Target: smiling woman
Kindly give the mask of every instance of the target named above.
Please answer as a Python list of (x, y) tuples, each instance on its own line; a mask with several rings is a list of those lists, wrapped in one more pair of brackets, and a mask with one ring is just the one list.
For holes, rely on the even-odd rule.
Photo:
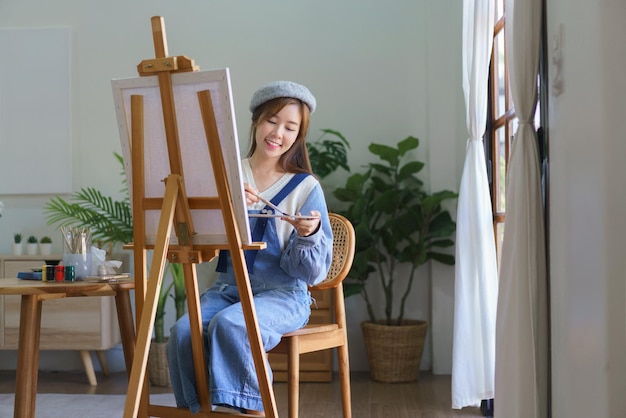
[[(252, 115), (250, 152), (241, 163), (247, 210), (250, 214), (267, 214), (277, 209), (284, 214), (303, 215), (307, 216), (248, 217), (253, 242), (265, 242), (267, 247), (265, 251), (245, 254), (258, 324), (264, 332), (264, 349), (268, 351), (277, 345), (284, 334), (298, 329), (308, 322), (311, 311), (308, 287), (319, 283), (326, 277), (332, 257), (332, 232), (324, 194), (316, 177), (312, 175), (306, 144), (310, 115), (315, 107), (315, 99), (306, 87), (289, 81), (267, 83), (255, 92), (250, 103)], [(219, 273), (213, 286), (204, 293), (200, 300), (208, 372), (211, 384), (210, 397), (211, 404), (248, 413), (264, 410), (258, 380), (248, 378), (255, 375), (242, 306), (230, 252), (221, 251), (216, 269)], [(183, 316), (171, 329), (167, 350), (171, 381), (178, 408), (189, 408), (194, 413), (203, 409), (197, 400), (189, 318)]]

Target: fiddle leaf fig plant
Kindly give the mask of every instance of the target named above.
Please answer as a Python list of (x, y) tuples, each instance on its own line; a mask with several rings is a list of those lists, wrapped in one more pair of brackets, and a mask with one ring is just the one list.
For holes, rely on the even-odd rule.
[[(410, 136), (393, 146), (376, 143), (370, 144), (368, 149), (380, 161), (368, 164), (363, 172), (355, 173), (348, 177), (344, 186), (334, 190), (334, 195), (344, 206), (344, 210), (338, 210), (354, 224), (356, 236), (356, 250), (352, 268), (344, 284), (346, 295), (359, 294), (364, 298), (370, 320), (376, 323), (381, 313), (386, 325), (400, 325), (404, 317), (405, 309), (418, 268), (431, 259), (449, 265), (454, 265), (454, 255), (442, 250), (454, 246), (452, 238), (456, 225), (443, 204), (457, 198), (457, 193), (447, 190), (431, 193), (426, 190), (423, 181), (416, 175), (424, 168), (424, 163), (407, 157), (407, 153), (419, 147), (419, 139)], [(382, 292), (384, 299), (382, 310), (372, 302), (369, 292)], [(400, 265), (408, 265), (409, 273), (402, 275), (397, 271)], [(396, 291), (400, 292), (399, 307), (394, 305), (397, 301)], [(379, 285), (366, 286), (371, 279)]]

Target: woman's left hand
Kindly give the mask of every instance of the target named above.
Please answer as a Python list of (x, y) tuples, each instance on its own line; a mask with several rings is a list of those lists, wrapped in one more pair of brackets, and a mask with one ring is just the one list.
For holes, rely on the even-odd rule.
[[(310, 211), (310, 217), (286, 218), (281, 218), (283, 219), (291, 224), (299, 235), (305, 237), (311, 235), (317, 231), (320, 225), (321, 219), (321, 213), (318, 211)], [(302, 216), (299, 212), (297, 216)]]

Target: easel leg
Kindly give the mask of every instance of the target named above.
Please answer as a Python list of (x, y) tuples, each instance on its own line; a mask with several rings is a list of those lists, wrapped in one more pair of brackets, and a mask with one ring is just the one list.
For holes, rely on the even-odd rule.
[(146, 295), (137, 332), (137, 337), (134, 357), (132, 366), (124, 412), (124, 418), (133, 418), (137, 416), (141, 394), (140, 389), (144, 387), (149, 348), (154, 326), (154, 320), (158, 296), (162, 283), (164, 269), (171, 232), (177, 195), (179, 188), (179, 176), (166, 182), (166, 189), (158, 227), (157, 236), (147, 287)]
[(199, 303), (199, 295), (195, 265), (188, 263), (183, 264), (186, 293), (186, 297), (188, 308), (188, 314), (190, 323), (192, 347), (198, 397), (202, 410), (209, 411), (210, 409), (209, 388), (207, 378), (207, 369), (205, 356), (202, 324), (200, 307)]
[[(263, 401), (265, 417), (270, 418), (277, 418), (278, 416), (274, 393), (269, 373), (266, 353), (262, 341), (251, 288), (244, 256), (243, 250), (239, 250), (239, 256), (232, 256), (233, 267), (235, 271), (236, 280), (241, 301), (252, 354), (257, 374), (260, 392)], [(231, 254), (235, 254), (234, 249), (231, 249)]]

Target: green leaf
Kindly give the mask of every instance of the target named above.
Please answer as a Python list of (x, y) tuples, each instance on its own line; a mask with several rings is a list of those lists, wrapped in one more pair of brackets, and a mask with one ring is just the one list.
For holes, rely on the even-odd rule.
[(400, 168), (399, 173), (398, 175), (400, 179), (403, 179), (408, 177), (421, 171), (425, 165), (423, 162), (417, 161), (411, 161), (406, 164)]
[(445, 239), (441, 240), (433, 240), (429, 243), (428, 248), (435, 247), (444, 248), (454, 246), (455, 242), (452, 240), (448, 239)]
[(416, 149), (419, 145), (419, 140), (414, 137), (410, 136), (405, 139), (399, 142), (397, 146), (399, 153), (400, 156), (404, 156), (407, 152), (413, 149)]
[(451, 235), (455, 232), (456, 228), (456, 224), (452, 219), (449, 212), (440, 212), (431, 220), (429, 228), (430, 236), (439, 238), (442, 237), (447, 237)]
[(448, 191), (442, 191), (433, 194), (427, 197), (422, 200), (422, 205), (426, 213), (430, 213), (436, 210), (439, 205), (444, 201), (450, 199), (456, 198), (458, 194)]
[(358, 283), (344, 282), (343, 287), (344, 293), (344, 297), (347, 297), (359, 294), (363, 291), (364, 286), (362, 283)]
[[(349, 144), (343, 135), (339, 132), (328, 129), (322, 129), (323, 134), (315, 141), (306, 142), (306, 144), (313, 173), (322, 178), (326, 177), (340, 167), (349, 172), (350, 169), (347, 163), (347, 148), (349, 148)], [(327, 139), (328, 136), (339, 138), (337, 139)]]
[(443, 264), (450, 265), (454, 265), (455, 263), (455, 258), (453, 255), (440, 253), (430, 252), (429, 251), (428, 256), (432, 259), (438, 261)]
[(389, 146), (383, 144), (371, 143), (368, 148), (370, 152), (376, 155), (381, 159), (388, 162), (393, 166), (397, 166), (399, 161), (400, 155), (398, 150)]
[(393, 176), (395, 172), (394, 167), (396, 167), (397, 166), (389, 167), (381, 164), (375, 163), (370, 163), (369, 166), (373, 171), (383, 174), (388, 177), (392, 177)]

